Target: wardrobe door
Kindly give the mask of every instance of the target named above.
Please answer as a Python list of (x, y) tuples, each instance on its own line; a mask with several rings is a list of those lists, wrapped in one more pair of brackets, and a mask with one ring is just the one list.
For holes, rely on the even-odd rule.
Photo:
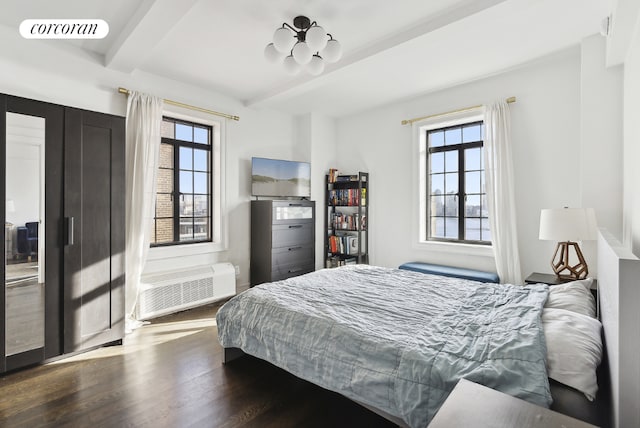
[(64, 297), (64, 354), (120, 340), (124, 335), (124, 316), (125, 182), (124, 157), (125, 151), (124, 118), (70, 108), (65, 108), (65, 204)]
[(0, 163), (2, 170), (1, 212), (5, 219), (2, 273), (3, 290), (0, 294), (0, 309), (2, 324), (0, 331), (0, 371), (7, 371), (37, 363), (61, 353), (60, 310), (62, 247), (63, 128), (64, 122), (64, 109), (60, 106), (8, 95), (0, 94)]

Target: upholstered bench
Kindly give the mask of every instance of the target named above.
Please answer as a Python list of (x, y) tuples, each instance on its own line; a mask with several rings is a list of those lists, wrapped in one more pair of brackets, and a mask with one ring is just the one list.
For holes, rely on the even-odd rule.
[(454, 277), (488, 283), (500, 283), (499, 276), (495, 273), (471, 269), (447, 266), (421, 262), (408, 262), (399, 266), (399, 269), (407, 270), (450, 277)]

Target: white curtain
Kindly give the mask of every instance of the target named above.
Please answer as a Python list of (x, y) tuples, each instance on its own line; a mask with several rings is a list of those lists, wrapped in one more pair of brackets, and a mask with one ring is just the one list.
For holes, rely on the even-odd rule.
[(148, 253), (150, 242), (150, 230), (154, 215), (157, 167), (161, 137), (161, 126), (163, 107), (162, 99), (134, 91), (130, 91), (128, 98), (126, 124), (126, 278), (125, 293), (126, 331), (129, 332), (142, 324), (135, 319), (135, 311), (140, 285), (140, 278)]
[(494, 254), (497, 271), (502, 283), (522, 284), (522, 278), (518, 246), (515, 201), (514, 178), (511, 151), (510, 120), (509, 105), (504, 101), (499, 101), (485, 108), (485, 127), (486, 133), (484, 141), (486, 190)]

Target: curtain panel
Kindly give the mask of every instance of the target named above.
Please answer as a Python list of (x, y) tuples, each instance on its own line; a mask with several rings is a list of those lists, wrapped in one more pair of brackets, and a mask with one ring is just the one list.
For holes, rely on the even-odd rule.
[(150, 231), (154, 215), (157, 167), (161, 138), (161, 127), (163, 108), (163, 99), (134, 91), (130, 91), (128, 98), (126, 121), (126, 274), (125, 297), (126, 331), (130, 332), (141, 324), (136, 319), (136, 307), (140, 285), (140, 280), (150, 246)]

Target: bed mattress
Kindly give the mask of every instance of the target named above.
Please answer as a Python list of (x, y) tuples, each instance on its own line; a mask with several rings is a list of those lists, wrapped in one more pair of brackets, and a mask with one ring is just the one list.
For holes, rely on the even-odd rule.
[(278, 282), (263, 284), (234, 297), (217, 312), (218, 338), (224, 348), (234, 347), (270, 362), (297, 376), (403, 420), (408, 426), (425, 428), (460, 378), (465, 378), (548, 408), (551, 401), (545, 363), (546, 349), (540, 314), (548, 292), (545, 284), (522, 286), (490, 284), (394, 269), (362, 265), (323, 270)]

